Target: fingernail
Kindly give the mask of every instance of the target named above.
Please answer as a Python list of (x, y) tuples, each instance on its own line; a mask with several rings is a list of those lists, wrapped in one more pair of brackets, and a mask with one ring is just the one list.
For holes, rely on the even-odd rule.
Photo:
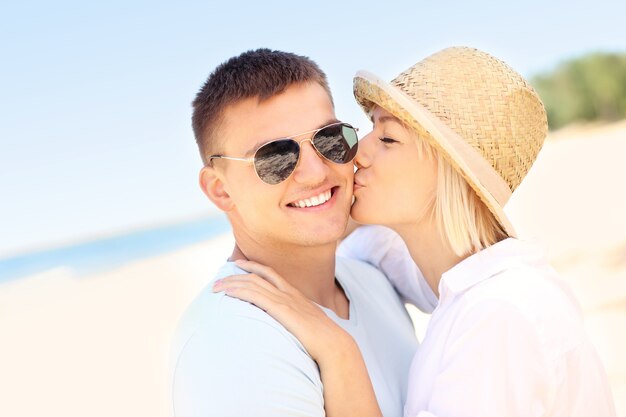
[(242, 260), (238, 259), (240, 260), (235, 260), (234, 263), (236, 263), (238, 265), (246, 264), (244, 263), (247, 261), (243, 260)]
[(215, 281), (212, 288), (214, 292), (219, 291), (219, 287), (220, 289), (222, 285), (222, 280), (220, 279)]

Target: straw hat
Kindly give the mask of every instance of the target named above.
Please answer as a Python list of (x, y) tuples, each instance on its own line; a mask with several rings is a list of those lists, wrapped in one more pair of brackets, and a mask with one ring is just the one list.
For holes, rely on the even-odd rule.
[(503, 62), (480, 50), (464, 47), (452, 47), (436, 53), (412, 66), (389, 83), (385, 82), (369, 72), (359, 71), (354, 78), (354, 94), (361, 107), (368, 113), (375, 104), (382, 107), (418, 133), (441, 153), (466, 180), (499, 221), (509, 236), (515, 236), (515, 232), (502, 208), (533, 164), (547, 134), (547, 122), (545, 109), (538, 95), (521, 76)]

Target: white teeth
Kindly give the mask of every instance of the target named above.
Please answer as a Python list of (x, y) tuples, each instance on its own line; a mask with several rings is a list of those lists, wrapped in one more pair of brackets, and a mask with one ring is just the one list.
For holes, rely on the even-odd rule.
[(300, 200), (295, 202), (291, 204), (296, 207), (301, 208), (316, 206), (323, 204), (329, 200), (333, 193), (329, 190), (317, 196), (312, 197), (308, 199)]

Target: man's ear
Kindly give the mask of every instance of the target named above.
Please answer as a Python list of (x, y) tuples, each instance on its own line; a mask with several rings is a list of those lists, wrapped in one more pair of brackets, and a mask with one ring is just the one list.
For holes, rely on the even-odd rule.
[(199, 183), (202, 190), (213, 203), (221, 210), (225, 212), (231, 211), (234, 207), (234, 204), (228, 192), (226, 191), (224, 182), (222, 176), (212, 167), (206, 166), (201, 169), (199, 176)]

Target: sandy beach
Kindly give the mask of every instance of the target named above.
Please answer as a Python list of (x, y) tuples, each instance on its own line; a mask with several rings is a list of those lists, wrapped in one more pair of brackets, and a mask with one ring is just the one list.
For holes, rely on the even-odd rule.
[[(114, 270), (88, 276), (75, 276), (72, 271), (62, 268), (0, 284), (0, 416), (62, 416), (66, 417), (127, 416), (170, 417), (169, 350), (176, 323), (191, 300), (209, 281), (230, 252), (233, 242), (231, 236), (223, 236), (164, 255), (136, 261)], [(609, 125), (570, 129), (552, 134), (531, 171), (506, 209), (522, 238), (532, 240), (544, 247), (553, 263), (581, 301), (588, 331), (607, 369), (619, 415), (626, 417), (626, 279), (626, 196), (622, 182), (626, 177), (626, 122)], [(426, 318), (412, 310), (418, 335), (423, 333)]]

